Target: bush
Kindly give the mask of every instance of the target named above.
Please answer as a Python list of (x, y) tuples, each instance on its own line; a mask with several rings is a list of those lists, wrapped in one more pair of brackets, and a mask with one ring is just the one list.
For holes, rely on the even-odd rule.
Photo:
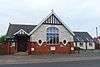
[(6, 35), (4, 35), (0, 37), (0, 43), (4, 43), (6, 40)]

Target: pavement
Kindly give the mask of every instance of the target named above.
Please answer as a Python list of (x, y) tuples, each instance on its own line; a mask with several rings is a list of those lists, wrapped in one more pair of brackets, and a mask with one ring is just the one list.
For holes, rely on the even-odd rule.
[(89, 61), (85, 60), (87, 61), (81, 61), (73, 62), (75, 61), (67, 62), (60, 62), (46, 63), (37, 63), (23, 64), (4, 64), (0, 65), (0, 67), (100, 67), (100, 60), (87, 60)]
[(89, 60), (100, 60), (100, 56), (84, 57), (68, 57), (62, 56), (60, 57), (61, 56), (57, 57), (53, 56), (55, 57), (51, 56), (53, 57), (43, 56), (15, 56), (9, 55), (11, 56), (8, 55), (4, 55), (6, 56), (0, 56), (0, 64), (21, 64), (34, 63), (43, 63), (56, 62), (62, 62), (75, 61)]
[(83, 51), (84, 50), (80, 51), (80, 53), (71, 54), (61, 55), (22, 55), (24, 56), (16, 55), (0, 55), (0, 64), (20, 64), (35, 63), (44, 63), (57, 62), (61, 62), (76, 61), (91, 60), (100, 60), (100, 50), (91, 50)]

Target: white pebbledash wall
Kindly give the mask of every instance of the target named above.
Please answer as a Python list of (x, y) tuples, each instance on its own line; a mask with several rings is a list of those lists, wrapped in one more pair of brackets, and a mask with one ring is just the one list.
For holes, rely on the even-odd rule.
[(42, 42), (46, 42), (47, 36), (47, 28), (50, 27), (55, 27), (59, 29), (59, 42), (63, 42), (63, 40), (65, 40), (69, 42), (73, 42), (74, 40), (72, 34), (62, 25), (46, 25), (42, 24), (37, 30), (33, 32), (33, 33), (30, 37), (30, 41), (34, 42), (34, 41), (38, 42), (38, 40), (42, 40)]
[(87, 49), (95, 49), (95, 44), (96, 43), (92, 42), (92, 46), (89, 46), (89, 41), (87, 44)]
[[(92, 44), (92, 46), (89, 45), (90, 42), (89, 42), (85, 43), (87, 42), (82, 42), (83, 44), (83, 46), (80, 46), (80, 42), (77, 42), (77, 48), (78, 47), (80, 47), (82, 49), (86, 49), (86, 45), (87, 45), (87, 49), (95, 49), (95, 43), (93, 42), (91, 42)], [(74, 42), (75, 46), (76, 46), (76, 44)]]

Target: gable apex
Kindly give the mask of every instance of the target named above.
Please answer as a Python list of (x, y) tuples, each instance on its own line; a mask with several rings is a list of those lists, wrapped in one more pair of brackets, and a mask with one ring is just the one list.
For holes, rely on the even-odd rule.
[(9, 26), (6, 34), (8, 37), (12, 37), (15, 33), (22, 29), (27, 33), (29, 34), (37, 25), (29, 25), (17, 24), (9, 24)]
[(43, 23), (44, 24), (57, 25), (62, 25), (62, 24), (58, 18), (53, 14), (47, 18)]
[(27, 34), (28, 36), (28, 33), (22, 29), (19, 30), (19, 31), (13, 34), (13, 35), (20, 34)]
[[(59, 18), (53, 10), (52, 11), (52, 12), (39, 23), (29, 34), (30, 36), (34, 31), (38, 30), (36, 29), (38, 28), (43, 24), (50, 24), (59, 25), (63, 25), (74, 37), (74, 34), (66, 24)], [(58, 22), (53, 22), (53, 19), (51, 22), (47, 22), (49, 18), (50, 19), (51, 18), (52, 20), (53, 18)]]

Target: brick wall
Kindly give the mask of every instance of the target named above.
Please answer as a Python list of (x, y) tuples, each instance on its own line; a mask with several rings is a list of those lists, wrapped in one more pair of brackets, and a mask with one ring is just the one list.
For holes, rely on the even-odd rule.
[[(61, 44), (63, 43), (57, 44), (48, 44), (45, 42), (43, 42), (41, 46), (37, 44), (39, 43), (36, 42), (28, 42), (28, 44), (27, 51), (29, 55), (33, 55), (31, 54), (35, 55), (39, 55), (42, 54), (40, 55), (45, 54), (65, 54), (74, 53), (74, 50), (71, 50), (71, 48), (74, 48), (74, 43), (72, 42), (70, 42), (65, 45)], [(3, 53), (7, 55), (10, 55), (11, 53), (11, 55), (17, 52), (16, 50), (16, 46), (12, 46), (12, 43), (8, 42), (6, 43), (5, 43), (1, 45), (0, 46), (0, 50), (1, 48), (4, 52)]]
[(2, 55), (8, 55), (16, 53), (15, 52), (15, 47), (11, 45), (13, 44), (9, 42), (7, 42), (0, 45), (0, 53), (4, 54)]
[(65, 54), (69, 53), (67, 54), (72, 53), (74, 53), (74, 50), (70, 50), (75, 47), (74, 46), (73, 42), (70, 42), (66, 44), (66, 46), (60, 43), (61, 44), (51, 44), (53, 45), (49, 44), (48, 44), (44, 42), (40, 47), (37, 42), (30, 42), (29, 45), (30, 43), (29, 47), (30, 47), (28, 50), (29, 54)]

